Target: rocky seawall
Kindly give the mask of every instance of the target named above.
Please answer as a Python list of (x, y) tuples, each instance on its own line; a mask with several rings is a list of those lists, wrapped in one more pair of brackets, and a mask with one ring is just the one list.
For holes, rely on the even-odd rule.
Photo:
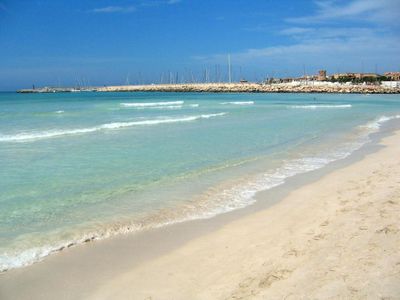
[(139, 85), (126, 85), (114, 86), (94, 87), (86, 89), (64, 88), (63, 89), (55, 88), (26, 89), (17, 91), (21, 93), (46, 93), (69, 92), (193, 92), (216, 93), (344, 93), (367, 94), (400, 94), (400, 88), (396, 87), (389, 87), (377, 85), (358, 85), (336, 84), (316, 82), (308, 82), (310, 83), (295, 84), (291, 83), (283, 84), (268, 84), (246, 83), (209, 83), (187, 84), (161, 84)]
[(379, 86), (361, 85), (313, 85), (312, 83), (299, 85), (283, 84), (274, 84), (266, 85), (251, 83), (244, 84), (234, 83), (230, 84), (226, 83), (212, 83), (208, 84), (175, 84), (153, 85), (140, 85), (118, 86), (111, 86), (99, 88), (96, 91), (105, 92), (131, 92), (135, 91), (140, 92), (197, 92), (220, 93), (304, 93), (359, 93), (382, 94), (393, 94), (400, 93), (400, 88), (391, 88)]

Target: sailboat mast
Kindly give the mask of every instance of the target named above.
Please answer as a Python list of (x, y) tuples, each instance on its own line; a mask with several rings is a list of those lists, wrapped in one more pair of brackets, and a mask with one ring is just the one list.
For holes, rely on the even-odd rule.
[(229, 53), (228, 56), (228, 79), (230, 84), (232, 82), (231, 73), (231, 57)]

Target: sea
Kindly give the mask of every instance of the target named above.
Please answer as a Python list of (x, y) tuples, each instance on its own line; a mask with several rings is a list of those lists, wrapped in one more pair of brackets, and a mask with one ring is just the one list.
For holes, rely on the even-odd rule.
[(286, 183), (288, 178), (322, 168), (331, 163), (345, 158), (371, 141), (371, 136), (400, 117), (400, 95), (312, 94), (263, 94), (155, 93), (117, 93), (81, 92), (77, 93), (26, 94), (0, 93), (0, 271), (26, 266), (43, 259), (51, 254), (76, 245), (121, 234), (138, 232), (179, 222), (211, 217), (256, 203), (255, 194)]

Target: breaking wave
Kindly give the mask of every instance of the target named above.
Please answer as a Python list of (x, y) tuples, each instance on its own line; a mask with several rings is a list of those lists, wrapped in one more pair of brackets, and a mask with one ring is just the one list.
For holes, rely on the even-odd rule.
[(108, 130), (117, 129), (136, 126), (146, 126), (162, 124), (185, 122), (189, 122), (194, 121), (201, 119), (207, 119), (215, 117), (222, 116), (226, 114), (224, 111), (223, 113), (207, 114), (180, 117), (172, 118), (162, 118), (146, 120), (135, 121), (129, 122), (120, 122), (108, 123), (97, 126), (85, 128), (76, 129), (54, 130), (45, 131), (37, 132), (32, 132), (28, 133), (24, 132), (12, 135), (0, 135), (0, 142), (26, 142), (35, 140), (52, 138), (61, 136), (81, 134), (90, 133), (104, 130)]
[(160, 106), (183, 105), (184, 103), (184, 101), (169, 101), (167, 102), (143, 102), (125, 103), (121, 103), (119, 104), (123, 107), (151, 107)]
[(254, 103), (254, 101), (234, 101), (232, 102), (223, 102), (220, 104), (225, 105), (253, 105)]
[(339, 108), (339, 109), (346, 108), (351, 108), (352, 106), (353, 105), (349, 104), (331, 105), (319, 104), (315, 104), (317, 105), (296, 105), (288, 106), (288, 108), (299, 109), (318, 109), (320, 108), (325, 109), (334, 108), (332, 109)]
[(371, 131), (375, 131), (379, 130), (382, 125), (386, 122), (396, 119), (400, 119), (400, 115), (395, 115), (391, 116), (382, 116), (364, 125), (362, 125), (359, 127), (370, 129)]

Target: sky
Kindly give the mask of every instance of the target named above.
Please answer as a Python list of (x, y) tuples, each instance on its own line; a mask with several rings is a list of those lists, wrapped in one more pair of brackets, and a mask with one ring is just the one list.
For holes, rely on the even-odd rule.
[(316, 73), (320, 69), (326, 69), (329, 74), (340, 72), (371, 72), (400, 71), (400, 0), (299, 0), (295, 1), (273, 0), (147, 0), (0, 0), (0, 90), (4, 91), (35, 86), (61, 86), (130, 84), (178, 81), (228, 80), (228, 55), (230, 55), (234, 80), (244, 79), (259, 81), (269, 77), (282, 77)]

